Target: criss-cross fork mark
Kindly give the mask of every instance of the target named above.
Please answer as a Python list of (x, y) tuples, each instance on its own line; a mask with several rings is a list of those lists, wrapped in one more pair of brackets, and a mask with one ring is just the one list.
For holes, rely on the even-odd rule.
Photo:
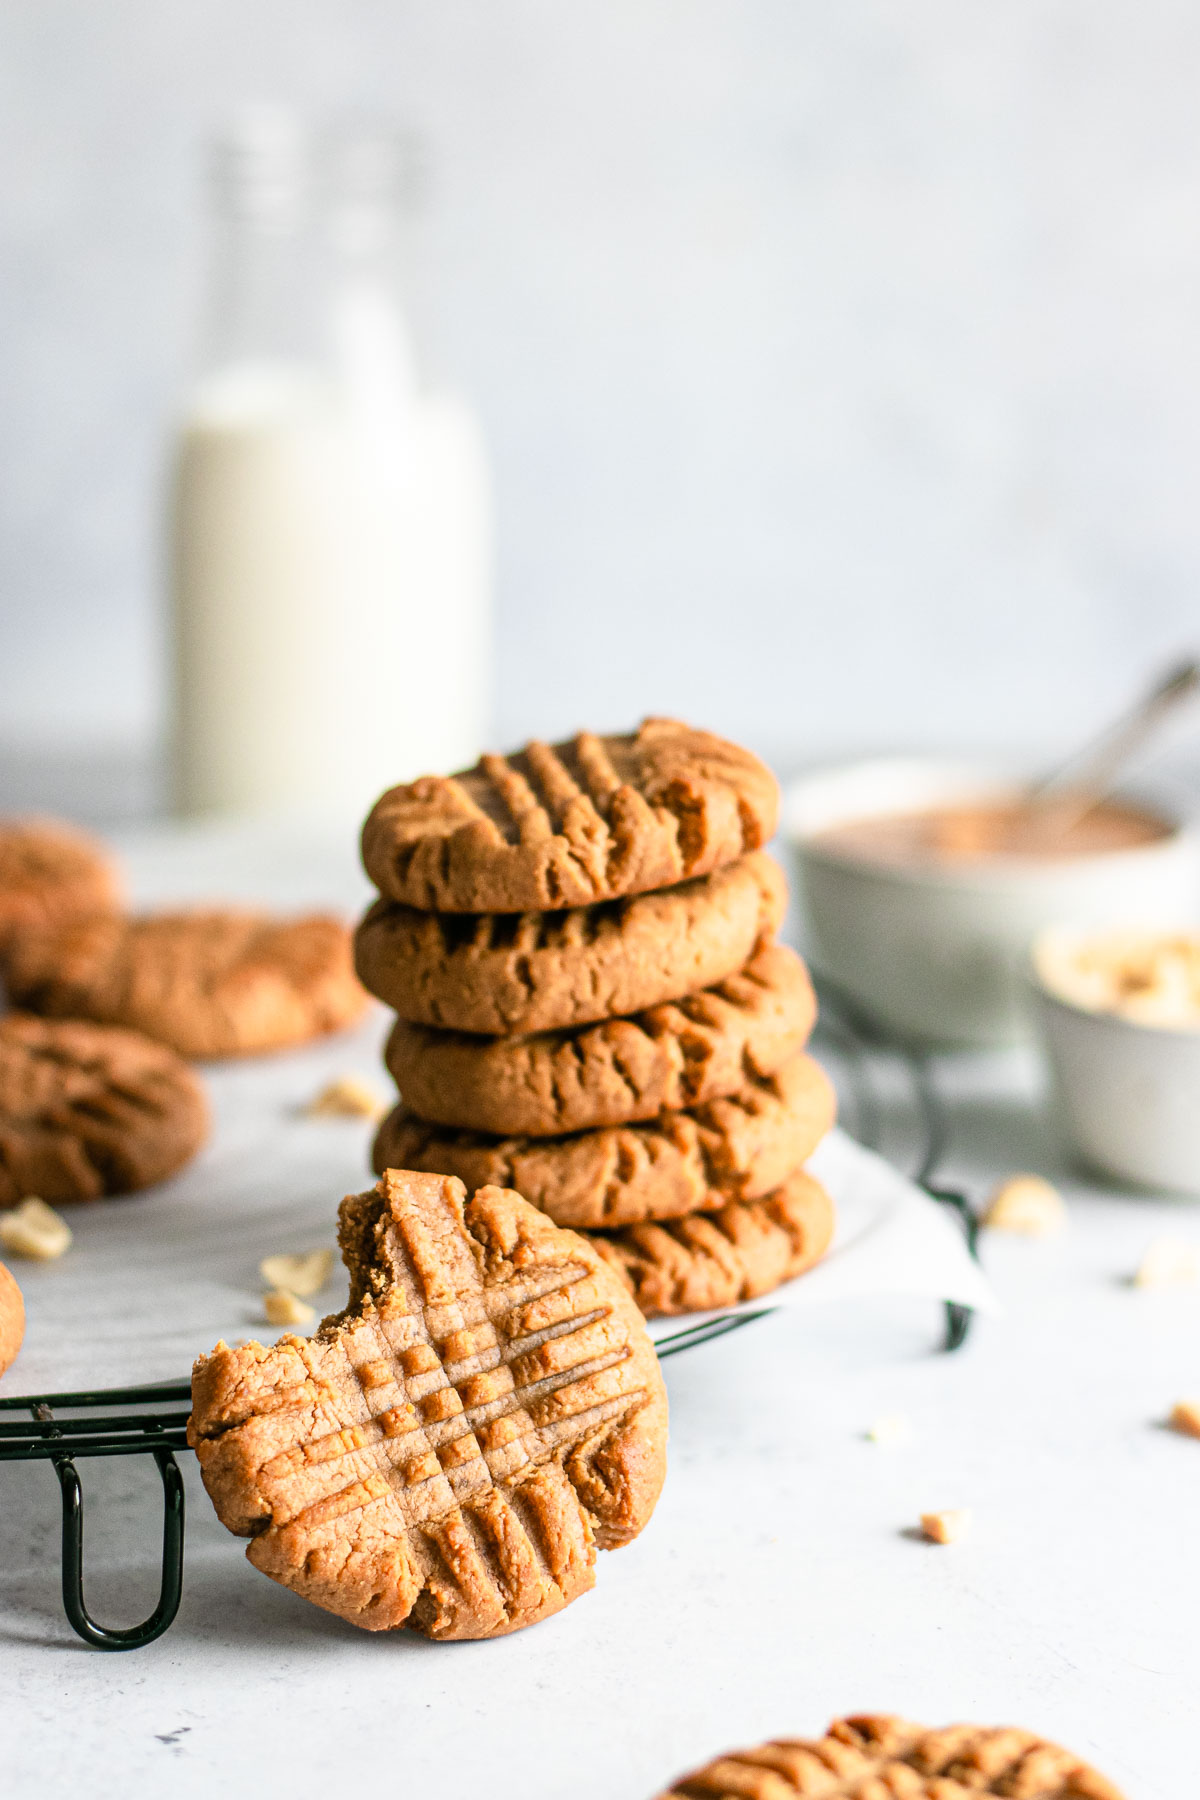
[(424, 777), (386, 792), (369, 815), (363, 834), (364, 866), (383, 894), (424, 911), (509, 912), (566, 908), (661, 889), (735, 861), (772, 835), (778, 812), (778, 786), (756, 757), (672, 720), (645, 720), (637, 733), (600, 738), (586, 732), (555, 746), (534, 742), (508, 756), (487, 755), (473, 768), (451, 777)]
[(516, 1194), (490, 1186), (466, 1203), (461, 1183), (393, 1168), (375, 1189), (342, 1202), (339, 1233), (351, 1279), (350, 1306), (314, 1339), (219, 1350), (197, 1367), (191, 1426), (207, 1486), (225, 1523), (251, 1537), (248, 1559), (267, 1574), (356, 1623), (387, 1630), (407, 1623), (436, 1637), (479, 1637), (519, 1627), (559, 1609), (592, 1584), (595, 1550), (629, 1542), (650, 1514), (661, 1482), (666, 1407), (651, 1354), (625, 1290), (585, 1245), (560, 1233)]
[[(579, 733), (566, 745), (557, 747), (535, 740), (515, 756), (484, 755), (479, 768), (488, 785), (478, 794), (470, 792), (462, 781), (454, 781), (455, 790), (465, 804), (488, 820), (508, 842), (534, 844), (558, 834), (573, 806), (603, 831), (612, 795), (623, 785), (603, 740), (591, 733)], [(574, 770), (563, 755), (566, 751)]]
[[(402, 1311), (385, 1303), (342, 1332), (337, 1344), (355, 1386), (341, 1386), (338, 1410), (360, 1411), (360, 1419), (284, 1453), (299, 1477), (304, 1503), (291, 1520), (274, 1519), (310, 1537), (315, 1547), (343, 1517), (357, 1536), (351, 1515), (388, 1517), (421, 1568), (437, 1616), (453, 1620), (462, 1608), (491, 1621), (491, 1629), (554, 1609), (590, 1583), (591, 1535), (582, 1504), (564, 1464), (566, 1456), (622, 1419), (641, 1403), (641, 1390), (625, 1391), (547, 1418), (552, 1397), (629, 1358), (629, 1347), (601, 1349), (586, 1339), (610, 1312), (602, 1305), (520, 1330), (529, 1306), (569, 1295), (587, 1269), (572, 1264), (520, 1285), (519, 1294), (482, 1286), (448, 1301)], [(568, 1348), (562, 1365), (539, 1370), (536, 1360), (550, 1345)], [(318, 1497), (310, 1485), (326, 1461), (331, 1479)]]
[[(348, 1401), (361, 1415), (280, 1454), (264, 1467), (264, 1474), (278, 1478), (304, 1469), (308, 1502), (288, 1522), (314, 1527), (390, 1493), (406, 1527), (420, 1527), (495, 1487), (509, 1485), (638, 1406), (642, 1390), (634, 1389), (539, 1423), (535, 1414), (550, 1397), (628, 1359), (628, 1348), (581, 1355), (538, 1375), (519, 1365), (546, 1345), (581, 1336), (609, 1315), (607, 1307), (595, 1307), (524, 1332), (509, 1332), (508, 1321), (534, 1303), (568, 1291), (588, 1272), (581, 1264), (552, 1270), (546, 1279), (521, 1281), (519, 1292), (483, 1285), (446, 1305), (402, 1311), (387, 1306), (342, 1329), (338, 1343), (357, 1390), (341, 1391), (339, 1412)], [(323, 1463), (330, 1464), (330, 1487), (318, 1498), (311, 1498), (311, 1478)]]

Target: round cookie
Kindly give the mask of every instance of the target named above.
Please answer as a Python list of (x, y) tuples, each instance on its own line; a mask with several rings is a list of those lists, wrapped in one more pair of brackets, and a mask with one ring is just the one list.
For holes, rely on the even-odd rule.
[(559, 1229), (515, 1194), (490, 1187), (468, 1199), (460, 1182), (391, 1170), (373, 1190), (342, 1202), (339, 1237), (351, 1284), (349, 1305), (308, 1340), (285, 1334), (273, 1347), (221, 1345), (195, 1365), (189, 1437), (219, 1517), (231, 1531), (252, 1538), (246, 1556), (256, 1568), (318, 1605), (369, 1631), (410, 1627), (440, 1640), (489, 1638), (527, 1626), (558, 1611), (594, 1584), (595, 1547), (617, 1549), (635, 1538), (653, 1513), (665, 1474), (666, 1394), (655, 1352), (627, 1288), (584, 1239)]
[(172, 1051), (133, 1032), (77, 1021), (50, 1021), (12, 1013), (0, 1019), (0, 1206), (10, 1206), (33, 1194), (49, 1202), (82, 1201), (135, 1190), (167, 1178), (185, 1164), (205, 1140), (209, 1126), (207, 1101), (195, 1075)]
[(6, 950), (21, 932), (73, 915), (114, 910), (119, 900), (119, 886), (115, 870), (101, 846), (85, 834), (53, 821), (37, 820), (0, 820), (0, 954)]
[(379, 900), (366, 914), (355, 935), (356, 968), (364, 986), (407, 1021), (453, 1030), (492, 1035), (549, 1031), (629, 1015), (714, 985), (740, 970), (762, 941), (774, 935), (787, 907), (786, 881), (777, 863), (759, 851), (709, 876), (656, 893), (599, 906), (555, 912), (461, 917), (433, 914)]
[(764, 844), (776, 830), (779, 786), (765, 765), (747, 750), (673, 720), (651, 718), (635, 734), (603, 737), (584, 732), (554, 747), (535, 741), (509, 756), (486, 755), (474, 768), (451, 777), (428, 776), (385, 792), (368, 816), (362, 835), (363, 866), (382, 895), (420, 909), (450, 912), (518, 912), (581, 906), (668, 886), (711, 871)]
[(10, 1367), (20, 1348), (24, 1336), (25, 1318), (23, 1299), (19, 1286), (7, 1267), (0, 1262), (0, 1376)]
[(801, 1053), (770, 1076), (747, 1081), (738, 1093), (693, 1110), (662, 1114), (652, 1122), (579, 1133), (560, 1138), (497, 1138), (435, 1127), (397, 1107), (382, 1123), (374, 1145), (374, 1168), (414, 1168), (457, 1176), (469, 1186), (510, 1186), (561, 1225), (579, 1228), (613, 1228), (650, 1219), (673, 1219), (697, 1211), (715, 1211), (732, 1200), (756, 1199), (776, 1189), (805, 1161), (833, 1124), (836, 1103), (830, 1083), (819, 1065)]
[(824, 1738), (779, 1740), (747, 1751), (729, 1753), (677, 1781), (657, 1800), (788, 1800), (788, 1796), (820, 1796), (820, 1800), (884, 1800), (884, 1796), (916, 1800), (967, 1800), (972, 1796), (1007, 1796), (1014, 1800), (1123, 1800), (1113, 1784), (1070, 1752), (1022, 1730), (961, 1725), (932, 1731), (893, 1717), (866, 1715), (834, 1721)]
[(791, 949), (775, 944), (762, 947), (740, 971), (714, 987), (625, 1019), (612, 1019), (571, 1031), (527, 1036), (486, 1038), (397, 1021), (384, 1056), (408, 1110), (430, 1122), (502, 1135), (546, 1136), (654, 1118), (662, 1111), (695, 1107), (739, 1089), (748, 1077), (769, 1075), (804, 1047), (815, 1021), (816, 1001), (804, 965)]
[(285, 920), (241, 910), (213, 909), (130, 917), (95, 915), (23, 935), (9, 959), (8, 984), (14, 1002), (45, 1016), (83, 1018), (138, 1030), (190, 1058), (228, 1057), (296, 1045), (355, 1022), (362, 1014), (367, 999), (353, 973), (349, 932), (339, 920), (320, 915)]
[(606, 1236), (596, 1233), (591, 1239), (600, 1255), (628, 1284), (642, 1313), (649, 1317), (720, 1309), (764, 1295), (809, 1269), (824, 1255), (832, 1239), (835, 1221), (834, 1205), (824, 1187), (800, 1170), (764, 1199), (731, 1203), (714, 1212), (702, 1212), (664, 1223), (643, 1223)]

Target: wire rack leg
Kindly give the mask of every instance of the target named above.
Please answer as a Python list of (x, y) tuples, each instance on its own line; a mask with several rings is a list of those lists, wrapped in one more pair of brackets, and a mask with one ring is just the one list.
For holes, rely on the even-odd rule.
[(92, 1619), (86, 1608), (83, 1589), (83, 1505), (81, 1481), (75, 1463), (69, 1456), (53, 1459), (62, 1491), (62, 1587), (64, 1610), (76, 1634), (93, 1648), (118, 1651), (144, 1647), (166, 1632), (178, 1612), (182, 1590), (185, 1506), (184, 1488), (181, 1474), (171, 1450), (157, 1449), (153, 1454), (159, 1470), (164, 1496), (162, 1574), (159, 1601), (153, 1613), (141, 1624), (126, 1628), (106, 1628)]
[[(962, 1227), (970, 1255), (978, 1261), (978, 1247), (979, 1223), (965, 1196), (955, 1191), (927, 1186), (926, 1190), (935, 1200), (955, 1213)], [(945, 1302), (946, 1324), (944, 1348), (948, 1353), (963, 1347), (974, 1321), (973, 1308), (954, 1302)]]
[[(911, 1179), (936, 1201), (954, 1211), (962, 1227), (971, 1256), (978, 1262), (978, 1222), (964, 1195), (932, 1185), (935, 1171), (945, 1157), (950, 1131), (946, 1108), (937, 1088), (933, 1055), (928, 1049), (889, 1035), (861, 1011), (857, 1003), (834, 985), (818, 978), (817, 986), (822, 1005), (822, 1028), (832, 1043), (848, 1060), (854, 1100), (854, 1136), (869, 1148), (879, 1149), (880, 1109), (870, 1084), (869, 1059), (872, 1051), (898, 1056), (906, 1067), (913, 1086), (921, 1129), (922, 1144), (918, 1165)], [(953, 1352), (965, 1345), (974, 1322), (974, 1309), (958, 1303), (945, 1301), (944, 1351)]]

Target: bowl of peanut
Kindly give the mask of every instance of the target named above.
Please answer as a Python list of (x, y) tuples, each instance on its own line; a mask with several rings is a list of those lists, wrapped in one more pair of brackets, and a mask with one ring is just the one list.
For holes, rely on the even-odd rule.
[(1144, 1187), (1200, 1196), (1200, 926), (1171, 930), (1050, 928), (1037, 935), (1031, 956), (1036, 1013), (1062, 1119), (1083, 1160), (1109, 1177)]

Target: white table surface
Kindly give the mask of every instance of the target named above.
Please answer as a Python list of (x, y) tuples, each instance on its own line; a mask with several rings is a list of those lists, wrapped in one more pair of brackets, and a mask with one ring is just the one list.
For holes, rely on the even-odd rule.
[[(175, 1626), (151, 1648), (121, 1656), (90, 1652), (70, 1634), (58, 1601), (58, 1487), (49, 1464), (0, 1466), (0, 1794), (243, 1800), (344, 1792), (349, 1781), (436, 1800), (645, 1800), (671, 1776), (722, 1748), (821, 1728), (838, 1712), (891, 1709), (927, 1721), (1017, 1722), (1059, 1739), (1090, 1758), (1134, 1800), (1193, 1800), (1200, 1786), (1196, 1723), (1200, 1707), (1200, 1445), (1162, 1428), (1172, 1402), (1200, 1390), (1200, 1292), (1135, 1291), (1127, 1281), (1150, 1237), (1166, 1233), (1200, 1242), (1200, 1209), (1098, 1189), (1072, 1176), (1041, 1119), (1032, 1062), (1017, 1056), (945, 1063), (939, 1076), (953, 1099), (954, 1144), (940, 1175), (980, 1198), (997, 1174), (1030, 1167), (1061, 1177), (1070, 1199), (1070, 1230), (1052, 1243), (989, 1237), (984, 1258), (1007, 1315), (978, 1322), (965, 1350), (936, 1354), (940, 1320), (927, 1302), (861, 1301), (772, 1317), (665, 1364), (671, 1407), (670, 1475), (654, 1520), (634, 1546), (600, 1558), (596, 1589), (545, 1626), (492, 1643), (439, 1647), (407, 1634), (364, 1635), (259, 1577), (213, 1515), (190, 1457), (183, 1457), (189, 1509), (185, 1597)], [(133, 845), (130, 860), (138, 898), (235, 894), (356, 903), (362, 892), (350, 855), (315, 861), (302, 847), (198, 835), (182, 843)], [(160, 1491), (151, 1465), (86, 1462), (88, 1605), (106, 1623), (144, 1616), (156, 1591)], [(335, 1201), (361, 1182), (364, 1126), (314, 1123), (293, 1166), (298, 1202)], [(349, 1066), (371, 1072), (372, 1028), (290, 1059), (297, 1101)], [(971, 1538), (945, 1549), (916, 1540), (920, 1512), (959, 1504), (974, 1509)], [(239, 1157), (254, 1180), (254, 1128), (231, 1100), (212, 1156)], [(872, 1420), (903, 1411), (915, 1429), (909, 1446), (885, 1451), (864, 1438)], [(235, 1264), (245, 1248), (187, 1242), (180, 1250)], [(898, 1148), (906, 1135), (903, 1096), (885, 1097), (885, 1115)], [(103, 1208), (80, 1223), (80, 1253), (103, 1228)], [(255, 1333), (255, 1292), (246, 1281), (245, 1335)], [(0, 1392), (23, 1392), (18, 1362)]]

